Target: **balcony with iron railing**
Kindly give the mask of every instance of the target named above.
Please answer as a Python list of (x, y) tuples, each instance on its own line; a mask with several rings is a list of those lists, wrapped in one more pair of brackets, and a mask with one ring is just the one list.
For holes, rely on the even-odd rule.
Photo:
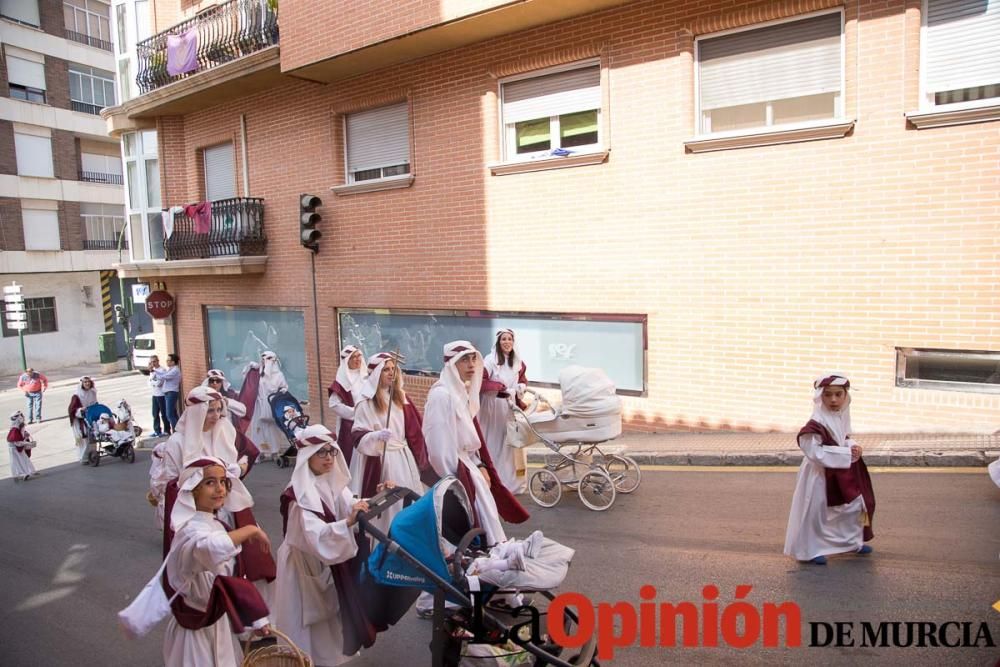
[(210, 202), (199, 211), (188, 208), (188, 212), (174, 215), (172, 232), (164, 240), (165, 259), (167, 263), (178, 260), (207, 259), (226, 257), (265, 256), (267, 240), (263, 229), (264, 200), (260, 198), (247, 198), (240, 197)]
[(78, 172), (79, 176), (78, 180), (86, 182), (116, 185), (123, 185), (123, 174), (86, 171), (82, 170)]
[(100, 115), (100, 111), (105, 107), (89, 103), (75, 100), (71, 100), (70, 103), (73, 111), (95, 115)]
[(107, 51), (113, 52), (113, 47), (112, 42), (67, 29), (65, 32), (66, 39), (87, 45)]
[(81, 216), (84, 229), (83, 250), (117, 250), (121, 242), (121, 249), (128, 249), (128, 239), (125, 235), (125, 219), (121, 216), (95, 215), (85, 214)]
[[(221, 66), (272, 46), (278, 44), (277, 0), (231, 0), (209, 8), (192, 18), (177, 24), (137, 44), (138, 71), (136, 81), (142, 94)], [(176, 37), (178, 42), (168, 47), (169, 37)]]

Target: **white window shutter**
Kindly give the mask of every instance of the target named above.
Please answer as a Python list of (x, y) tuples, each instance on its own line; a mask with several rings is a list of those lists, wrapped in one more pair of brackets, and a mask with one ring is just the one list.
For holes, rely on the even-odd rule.
[(925, 91), (930, 93), (1000, 84), (1000, 0), (927, 0), (925, 63)]
[(0, 0), (0, 14), (18, 21), (38, 27), (40, 26), (38, 0)]
[(502, 87), (503, 107), (503, 123), (508, 124), (577, 112), (601, 109), (600, 69), (599, 65), (585, 67), (503, 83)]
[(14, 132), (17, 169), (20, 176), (54, 177), (53, 163), (50, 138), (31, 135)]
[(702, 40), (698, 44), (700, 105), (702, 111), (840, 91), (841, 84), (841, 13), (833, 13)]
[(22, 212), (22, 220), (26, 250), (60, 250), (60, 242), (57, 211), (28, 209), (24, 208)]
[(346, 121), (347, 169), (349, 173), (410, 163), (409, 140), (408, 103), (403, 103), (349, 114)]
[(217, 201), (236, 197), (236, 192), (233, 145), (231, 142), (204, 149), (204, 163), (206, 183), (206, 197), (208, 201)]
[(46, 90), (46, 86), (44, 69), (44, 65), (40, 63), (26, 60), (8, 54), (6, 59), (8, 72), (8, 80), (11, 83), (42, 90)]

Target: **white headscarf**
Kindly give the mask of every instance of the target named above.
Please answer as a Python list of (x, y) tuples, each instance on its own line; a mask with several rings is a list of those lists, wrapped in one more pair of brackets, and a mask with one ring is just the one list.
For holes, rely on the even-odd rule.
[(497, 346), (499, 345), (500, 337), (504, 334), (509, 334), (514, 344), (509, 357), (513, 360), (509, 367), (513, 369), (515, 374), (519, 372), (521, 363), (521, 359), (516, 346), (516, 338), (513, 330), (508, 328), (498, 329), (495, 335), (494, 345), (491, 351), (484, 359), (484, 363), (489, 371), (492, 367), (509, 366), (506, 360), (502, 365), (497, 352)]
[(209, 387), (209, 380), (215, 378), (222, 378), (223, 390), (228, 392), (231, 388), (231, 384), (221, 370), (217, 369), (210, 369), (207, 373), (205, 379), (202, 381), (201, 386)]
[[(80, 378), (78, 386), (74, 393), (79, 399), (83, 407), (88, 407), (93, 404), (97, 403), (96, 384), (90, 376), (84, 376)], [(84, 390), (82, 385), (84, 381), (90, 381), (91, 385), (90, 389)]]
[[(382, 370), (386, 362), (390, 360), (396, 361), (397, 372), (401, 372), (398, 361), (393, 354), (386, 352), (381, 352), (369, 357), (367, 364), (367, 376), (358, 386), (356, 390), (362, 399), (370, 399), (374, 397), (379, 387)], [(402, 383), (400, 380), (400, 388)]]
[[(443, 355), (444, 364), (439, 381), (435, 384), (440, 384), (451, 394), (456, 398), (459, 405), (467, 406), (468, 413), (472, 419), (477, 415), (480, 407), (480, 400), (479, 396), (483, 378), (483, 357), (469, 341), (460, 340), (444, 344)], [(457, 362), (462, 358), (473, 354), (476, 362), (476, 372), (468, 384), (461, 379), (456, 367)]]
[(207, 449), (203, 443), (203, 428), (210, 401), (215, 400), (223, 401), (222, 395), (213, 389), (198, 385), (189, 392), (185, 402), (186, 408), (177, 423), (174, 431), (182, 436), (183, 458), (185, 465), (195, 460), (208, 457), (216, 457), (231, 463), (237, 463), (238, 455), (235, 445), (236, 433), (231, 422), (222, 415), (211, 432), (211, 441)]
[[(838, 445), (846, 446), (846, 439), (851, 433), (850, 406), (851, 399), (850, 390), (850, 381), (843, 373), (831, 372), (818, 377), (814, 382), (813, 408), (812, 419), (821, 424), (833, 435)], [(844, 388), (846, 395), (846, 402), (839, 412), (834, 412), (827, 409), (822, 402), (823, 389), (827, 386), (839, 386)]]
[[(364, 380), (367, 375), (367, 370), (364, 363), (363, 353), (356, 347), (349, 344), (340, 351), (340, 362), (336, 376), (336, 382), (348, 392), (352, 392), (360, 382)], [(349, 369), (349, 359), (356, 353), (362, 356), (362, 362), (357, 369)]]
[[(307, 510), (322, 513), (321, 501), (325, 501), (330, 511), (336, 511), (336, 500), (341, 494), (342, 490), (348, 486), (351, 478), (347, 464), (333, 434), (323, 424), (313, 424), (302, 430), (296, 437), (297, 454), (295, 468), (287, 488), (292, 488), (298, 505)], [(334, 450), (334, 466), (330, 472), (319, 476), (315, 475), (309, 467), (309, 459), (324, 446), (331, 446)]]
[(179, 478), (177, 500), (171, 512), (171, 527), (176, 532), (194, 516), (197, 511), (192, 491), (203, 481), (205, 468), (213, 465), (221, 467), (226, 471), (226, 477), (231, 481), (231, 487), (223, 507), (233, 513), (253, 507), (252, 496), (239, 478), (241, 472), (239, 466), (227, 463), (215, 457), (204, 456), (188, 463)]
[(20, 428), (24, 425), (25, 421), (24, 414), (20, 411), (16, 411), (10, 415), (11, 427), (14, 428)]
[(281, 365), (277, 355), (273, 352), (268, 350), (261, 353), (260, 385), (265, 392), (265, 397), (269, 394), (283, 389), (287, 389), (287, 381), (281, 369)]

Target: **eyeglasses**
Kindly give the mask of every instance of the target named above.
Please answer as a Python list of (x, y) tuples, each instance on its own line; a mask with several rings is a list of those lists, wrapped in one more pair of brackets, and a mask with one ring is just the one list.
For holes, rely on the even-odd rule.
[(209, 384), (217, 384), (215, 383), (222, 384), (223, 380), (219, 378), (210, 378), (208, 381)]
[(336, 450), (332, 448), (326, 447), (317, 451), (314, 455), (315, 456), (323, 458), (332, 458), (335, 456)]

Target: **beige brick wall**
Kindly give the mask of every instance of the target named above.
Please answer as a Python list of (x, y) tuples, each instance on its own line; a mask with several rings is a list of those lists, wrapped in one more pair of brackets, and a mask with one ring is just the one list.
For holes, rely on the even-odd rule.
[[(832, 367), (850, 374), (856, 391), (852, 410), (857, 431), (993, 431), (1000, 420), (1000, 396), (896, 388), (895, 346), (1000, 350), (1000, 295), (996, 287), (1000, 246), (1000, 122), (916, 131), (906, 124), (904, 113), (916, 108), (920, 0), (846, 3), (846, 115), (858, 123), (845, 138), (697, 154), (686, 153), (682, 142), (694, 135), (693, 38), (697, 33), (829, 6), (821, 0), (738, 6), (721, 1), (695, 4), (643, 2), (475, 45), (329, 86), (291, 80), (275, 89), (160, 123), (164, 205), (198, 200), (203, 194), (197, 151), (239, 134), (239, 113), (247, 116), (251, 195), (265, 198), (269, 269), (263, 276), (170, 280), (167, 287), (178, 295), (181, 353), (187, 378), (206, 370), (202, 305), (277, 305), (304, 309), (306, 352), (316, 388), (309, 254), (297, 244), (297, 194), (312, 191), (324, 197), (322, 252), (317, 256), (324, 385), (332, 381), (337, 352), (334, 308), (346, 306), (647, 314), (649, 319), (648, 396), (625, 400), (632, 428), (793, 429), (809, 417), (811, 378)], [(496, 177), (485, 166), (498, 157), (497, 81), (491, 76), (589, 53), (601, 57), (608, 85), (605, 118), (611, 152), (606, 164)], [(336, 198), (327, 188), (344, 183), (341, 113), (387, 99), (407, 99), (411, 105), (414, 184), (408, 188)], [(282, 23), (282, 52), (296, 49)]]

